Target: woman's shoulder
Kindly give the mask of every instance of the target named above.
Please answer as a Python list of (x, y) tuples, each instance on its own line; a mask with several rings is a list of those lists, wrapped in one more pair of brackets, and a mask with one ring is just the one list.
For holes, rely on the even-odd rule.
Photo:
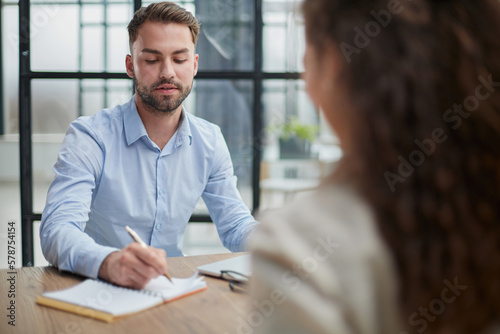
[(273, 235), (277, 238), (289, 238), (293, 237), (313, 241), (319, 236), (335, 235), (335, 238), (349, 244), (354, 241), (358, 242), (364, 241), (360, 244), (366, 246), (368, 241), (377, 239), (377, 231), (373, 214), (371, 209), (352, 187), (331, 182), (321, 184), (317, 190), (307, 195), (299, 196), (291, 203), (281, 209), (263, 213), (257, 219), (262, 222), (262, 233), (267, 233)]
[[(363, 333), (397, 333), (396, 281), (390, 254), (378, 232), (374, 217), (370, 208), (352, 188), (332, 183), (324, 184), (312, 194), (299, 197), (284, 208), (264, 215), (258, 218), (262, 223), (252, 236), (250, 243), (254, 256), (254, 276), (260, 284), (256, 290), (258, 294), (276, 290), (284, 291), (290, 301), (281, 307), (291, 310), (311, 310), (300, 315), (304, 319), (309, 319), (318, 326), (321, 324), (326, 332), (336, 332), (347, 333), (345, 329), (352, 325), (352, 332)], [(384, 295), (381, 299), (377, 298), (378, 294)], [(350, 319), (344, 319), (344, 315), (349, 315)]]

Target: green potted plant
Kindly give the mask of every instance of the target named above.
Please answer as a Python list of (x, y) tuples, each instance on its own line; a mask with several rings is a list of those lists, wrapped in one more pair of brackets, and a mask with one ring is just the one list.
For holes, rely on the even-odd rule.
[(317, 125), (305, 124), (301, 123), (296, 117), (291, 117), (287, 122), (276, 127), (279, 133), (280, 159), (308, 159), (312, 158), (311, 145), (314, 141), (319, 131), (319, 127)]

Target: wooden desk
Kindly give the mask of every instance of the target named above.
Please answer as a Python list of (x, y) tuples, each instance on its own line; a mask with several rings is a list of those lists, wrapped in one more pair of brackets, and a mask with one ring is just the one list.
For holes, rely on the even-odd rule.
[[(35, 304), (36, 297), (47, 291), (59, 290), (70, 287), (83, 280), (83, 277), (59, 271), (53, 267), (24, 267), (16, 270), (16, 275), (9, 274), (10, 270), (0, 270), (0, 306), (1, 310), (0, 333), (37, 333), (65, 334), (104, 333), (137, 333), (141, 334), (172, 333), (209, 333), (224, 334), (236, 333), (241, 321), (247, 317), (247, 298), (244, 294), (232, 292), (225, 281), (218, 279), (206, 277), (208, 288), (203, 292), (132, 315), (108, 323)], [(241, 253), (223, 254), (168, 258), (169, 272), (175, 277), (190, 277), (196, 270), (196, 266), (240, 255)], [(15, 276), (15, 327), (8, 324), (9, 305), (12, 298), (7, 297), (10, 284), (8, 280), (10, 276)]]

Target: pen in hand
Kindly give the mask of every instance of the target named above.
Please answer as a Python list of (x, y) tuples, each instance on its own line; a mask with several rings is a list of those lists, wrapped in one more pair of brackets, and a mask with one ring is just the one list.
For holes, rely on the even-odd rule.
[[(138, 234), (127, 225), (125, 228), (126, 230), (135, 242), (139, 243), (142, 247), (147, 248), (147, 244), (140, 238)], [(170, 276), (166, 271), (164, 274), (164, 275), (169, 281), (173, 283), (173, 282)]]

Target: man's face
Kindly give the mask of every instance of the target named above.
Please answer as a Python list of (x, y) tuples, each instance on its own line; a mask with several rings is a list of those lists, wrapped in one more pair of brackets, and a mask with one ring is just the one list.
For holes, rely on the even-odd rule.
[(145, 22), (139, 29), (137, 38), (132, 47), (132, 56), (128, 55), (126, 60), (127, 74), (134, 79), (136, 93), (140, 98), (142, 106), (152, 112), (173, 113), (180, 109), (182, 103), (191, 91), (193, 79), (197, 72), (198, 64), (198, 56), (194, 52), (195, 48), (189, 28), (185, 25), (171, 23)]

